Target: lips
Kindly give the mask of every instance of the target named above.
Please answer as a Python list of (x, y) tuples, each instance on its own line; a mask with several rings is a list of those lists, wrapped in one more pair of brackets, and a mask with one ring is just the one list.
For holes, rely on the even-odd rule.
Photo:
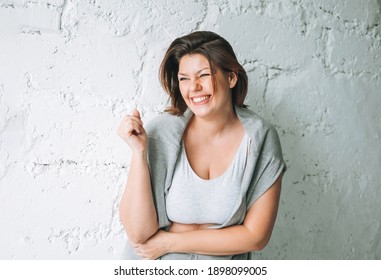
[(193, 102), (193, 103), (197, 104), (201, 104), (205, 103), (209, 100), (211, 96), (209, 95), (205, 95), (203, 96), (199, 96), (191, 98)]

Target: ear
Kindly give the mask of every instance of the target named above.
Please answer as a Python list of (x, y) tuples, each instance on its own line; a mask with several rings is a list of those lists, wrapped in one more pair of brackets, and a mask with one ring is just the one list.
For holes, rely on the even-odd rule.
[(228, 73), (229, 82), (229, 86), (230, 88), (234, 88), (238, 80), (238, 74), (234, 71)]

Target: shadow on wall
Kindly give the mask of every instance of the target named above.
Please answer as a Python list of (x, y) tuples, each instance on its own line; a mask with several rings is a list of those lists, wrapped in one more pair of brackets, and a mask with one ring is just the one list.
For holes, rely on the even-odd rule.
[(277, 128), (282, 144), (283, 152), (288, 168), (284, 176), (281, 199), (277, 222), (272, 239), (267, 251), (258, 254), (264, 258), (277, 259), (336, 259), (335, 254), (327, 241), (332, 237), (333, 225), (333, 213), (337, 212), (335, 200), (339, 190), (335, 190), (337, 176), (328, 163), (320, 159), (319, 151), (325, 150), (313, 139), (313, 134), (308, 127), (313, 124), (300, 122), (296, 116), (297, 112), (292, 110), (292, 107), (282, 106), (282, 125)]
[[(374, 140), (370, 139), (364, 142), (361, 137), (351, 139), (351, 131), (362, 131), (361, 126), (368, 121), (366, 117), (355, 123), (357, 101), (354, 96), (358, 93), (358, 85), (353, 86), (344, 80), (335, 84), (331, 78), (323, 75), (317, 84), (310, 88), (304, 84), (299, 84), (284, 91), (282, 98), (267, 96), (266, 105), (259, 103), (254, 106), (250, 104), (250, 108), (275, 125), (281, 140), (284, 157), (288, 166), (283, 182), (281, 200), (278, 217), (270, 243), (263, 252), (254, 252), (254, 259), (381, 259), (381, 224), (377, 216), (381, 212), (377, 200), (380, 196), (380, 190), (371, 179), (373, 173), (373, 169), (359, 170), (359, 166), (367, 162), (366, 157), (359, 158), (356, 151), (369, 152), (368, 146)], [(340, 87), (342, 92), (332, 99), (331, 94), (338, 92)], [(374, 111), (368, 104), (364, 104), (369, 110)], [(301, 96), (308, 96), (301, 101)], [(255, 94), (260, 98), (261, 94)]]

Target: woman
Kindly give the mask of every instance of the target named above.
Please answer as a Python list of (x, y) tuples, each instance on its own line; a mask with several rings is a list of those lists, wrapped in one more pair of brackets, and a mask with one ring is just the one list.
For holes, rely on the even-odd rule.
[(283, 160), (278, 135), (273, 127), (247, 108), (243, 103), (247, 93), (247, 76), (244, 69), (238, 62), (231, 46), (225, 39), (212, 32), (196, 32), (174, 40), (167, 51), (160, 68), (160, 80), (171, 99), (171, 105), (167, 112), (157, 117), (144, 128), (139, 112), (135, 110), (132, 114), (124, 118), (117, 132), (128, 144), (133, 152), (127, 183), (120, 204), (120, 216), (129, 240), (126, 252), (128, 259), (250, 259), (250, 252), (263, 249), (269, 241), (276, 218), (280, 195), (282, 175), (286, 167)]

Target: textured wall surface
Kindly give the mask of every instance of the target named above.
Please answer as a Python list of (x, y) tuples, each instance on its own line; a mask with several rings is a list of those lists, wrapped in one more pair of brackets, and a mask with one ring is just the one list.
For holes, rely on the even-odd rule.
[(381, 138), (381, 0), (306, 1), (298, 0), (271, 1), (253, 0), (230, 1), (118, 0), (0, 0), (0, 259), (120, 259), (126, 237), (119, 221), (117, 207), (129, 167), (130, 151), (114, 132), (122, 117), (136, 107), (141, 110), (145, 123), (165, 109), (168, 100), (159, 85), (157, 75), (158, 67), (168, 45), (174, 38), (196, 30), (212, 30), (226, 38), (233, 46), (240, 61), (248, 72), (250, 91), (247, 101), (251, 108), (275, 125), (281, 137), (284, 155), (289, 167), (285, 177), (278, 218), (271, 242), (266, 249), (254, 255), (260, 259), (381, 259)]

